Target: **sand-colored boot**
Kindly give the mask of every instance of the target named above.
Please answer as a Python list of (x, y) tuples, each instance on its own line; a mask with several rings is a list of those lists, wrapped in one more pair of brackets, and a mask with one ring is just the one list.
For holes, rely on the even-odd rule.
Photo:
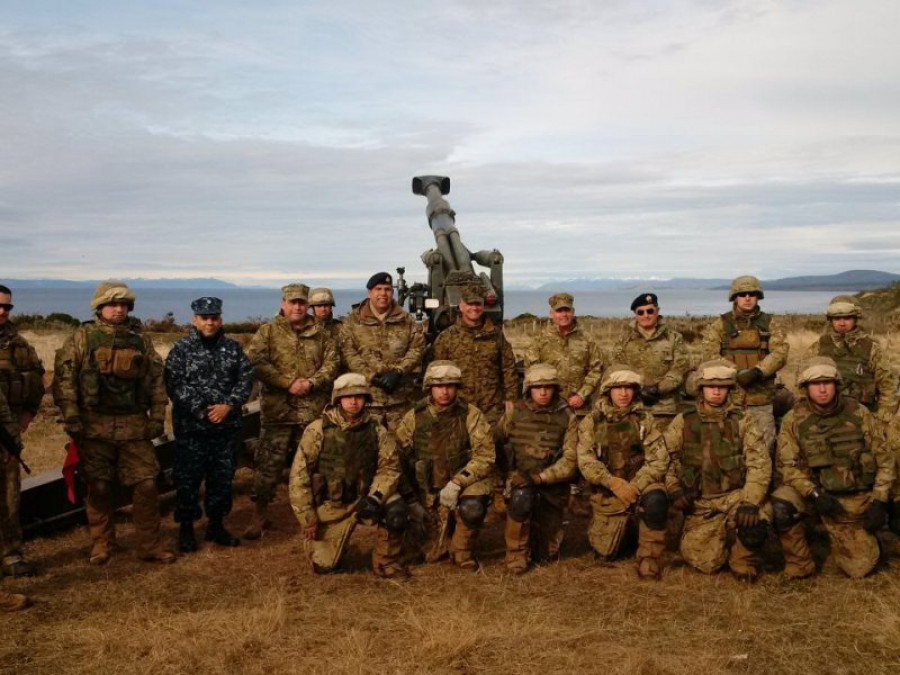
[(450, 545), (450, 556), (455, 565), (463, 569), (475, 571), (479, 570), (479, 564), (472, 551), (473, 546), (479, 530), (470, 528), (460, 519), (457, 519)]
[(639, 521), (638, 546), (636, 553), (637, 571), (639, 578), (655, 580), (660, 578), (662, 570), (661, 559), (666, 546), (666, 529), (650, 529), (644, 522)]
[(805, 535), (803, 525), (798, 523), (785, 531), (777, 533), (781, 543), (785, 564), (784, 572), (788, 577), (796, 579), (806, 578), (815, 572), (815, 565)]
[(31, 605), (31, 601), (27, 596), (20, 594), (8, 593), (0, 590), (0, 611), (7, 612), (13, 612), (23, 610)]
[(729, 567), (733, 575), (738, 579), (742, 581), (755, 582), (758, 577), (757, 560), (756, 554), (745, 546), (738, 538), (736, 538), (729, 553), (728, 562)]
[(90, 486), (88, 495), (85, 501), (85, 507), (89, 531), (92, 541), (92, 546), (89, 559), (90, 565), (105, 565), (110, 559), (112, 552), (116, 548), (112, 509), (108, 496), (110, 488), (108, 484), (95, 483)]
[(260, 538), (263, 532), (269, 525), (267, 517), (268, 502), (260, 500), (255, 502), (254, 514), (251, 522), (245, 530), (243, 534), (243, 538), (249, 540), (256, 540)]
[(531, 521), (519, 522), (507, 517), (505, 524), (504, 533), (506, 552), (504, 563), (507, 571), (512, 574), (521, 575), (528, 571), (530, 552), (529, 542)]
[(388, 579), (404, 579), (410, 576), (407, 567), (401, 560), (403, 551), (402, 540), (402, 534), (389, 532), (385, 527), (378, 527), (376, 531), (376, 540), (372, 555), (373, 573), (377, 576)]
[(149, 562), (172, 563), (177, 559), (174, 553), (166, 548), (162, 541), (160, 530), (160, 524), (158, 491), (154, 480), (150, 479), (141, 482), (134, 486), (133, 495), (132, 516), (136, 534), (138, 556), (141, 560)]

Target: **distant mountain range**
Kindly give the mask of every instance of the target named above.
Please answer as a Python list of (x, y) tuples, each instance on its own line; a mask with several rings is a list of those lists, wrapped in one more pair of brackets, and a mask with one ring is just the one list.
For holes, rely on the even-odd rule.
[[(131, 287), (137, 289), (144, 288), (167, 289), (212, 289), (237, 288), (236, 284), (213, 278), (179, 278), (157, 279), (135, 278), (121, 278)], [(94, 288), (101, 280), (73, 280), (51, 279), (11, 279), (3, 282), (12, 289), (35, 288)]]

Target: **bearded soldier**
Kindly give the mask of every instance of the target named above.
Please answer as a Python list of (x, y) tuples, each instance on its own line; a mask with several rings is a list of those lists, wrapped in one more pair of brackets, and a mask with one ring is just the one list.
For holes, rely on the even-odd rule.
[(883, 427), (869, 411), (855, 399), (844, 395), (841, 374), (835, 362), (830, 357), (815, 357), (801, 374), (799, 385), (806, 393), (784, 418), (778, 439), (777, 465), (784, 482), (773, 494), (774, 526), (781, 536), (786, 562), (785, 572), (791, 577), (804, 577), (813, 573), (814, 567), (799, 519), (810, 504), (820, 517), (831, 540), (831, 550), (838, 567), (850, 577), (861, 578), (873, 570), (879, 559), (879, 545), (874, 533), (885, 524), (890, 487), (896, 477), (895, 465)]
[(673, 505), (686, 513), (680, 545), (681, 556), (692, 566), (705, 573), (714, 573), (727, 562), (733, 575), (741, 579), (754, 580), (757, 575), (756, 553), (765, 543), (770, 515), (765, 501), (772, 472), (772, 464), (762, 431), (756, 425), (754, 420), (729, 401), (729, 392), (735, 385), (736, 372), (731, 362), (720, 360), (701, 363), (696, 372), (700, 396), (696, 409), (677, 416), (665, 432), (665, 440), (672, 464), (671, 469), (674, 484), (669, 490)]
[(373, 408), (384, 416), (390, 430), (394, 430), (402, 417), (418, 397), (414, 384), (414, 375), (421, 368), (425, 345), (424, 333), (414, 320), (393, 298), (393, 282), (390, 274), (383, 272), (373, 275), (367, 282), (368, 297), (345, 320), (340, 333), (341, 358), (348, 368), (367, 377), (372, 386)]
[(432, 361), (426, 370), (423, 386), (426, 395), (400, 422), (396, 434), (405, 476), (403, 491), (411, 502), (421, 505), (420, 513), (426, 535), (424, 548), (427, 562), (436, 561), (448, 553), (455, 564), (464, 569), (478, 569), (478, 563), (473, 554), (473, 545), (487, 513), (487, 504), (493, 489), (491, 478), (494, 461), (494, 449), (490, 426), (481, 411), (458, 396), (458, 388), (463, 387), (462, 372), (452, 361)]
[(86, 513), (93, 544), (90, 555), (90, 564), (102, 565), (108, 561), (115, 546), (113, 488), (114, 480), (133, 490), (133, 517), (137, 538), (139, 557), (144, 560), (168, 563), (176, 559), (162, 542), (156, 480), (159, 467), (151, 440), (163, 434), (167, 400), (163, 379), (163, 364), (149, 336), (141, 333), (141, 322), (128, 316), (135, 304), (135, 294), (122, 282), (106, 281), (97, 286), (90, 305), (97, 318), (78, 327), (56, 353), (53, 395), (62, 415), (65, 430), (79, 446), (82, 467), (88, 483)]
[(639, 394), (646, 410), (652, 414), (660, 431), (664, 431), (678, 412), (679, 390), (683, 383), (689, 366), (688, 353), (681, 334), (668, 326), (660, 315), (657, 294), (645, 293), (636, 297), (630, 305), (634, 317), (629, 327), (613, 349), (613, 359), (618, 362), (630, 364), (641, 376), (643, 384)]
[[(14, 418), (6, 401), (4, 393), (0, 389), (0, 425), (6, 433), (0, 432), (0, 456), (0, 463), (8, 464), (15, 460), (11, 453), (21, 450), (21, 441), (19, 435), (19, 422)], [(26, 595), (14, 593), (8, 593), (0, 589), (0, 611), (11, 612), (18, 611), (29, 606), (31, 601)], [(8, 444), (16, 447), (7, 447)]]
[(289, 487), (291, 505), (307, 543), (313, 568), (316, 573), (326, 573), (334, 570), (339, 563), (347, 542), (357, 524), (377, 525), (375, 547), (372, 555), (373, 573), (384, 578), (402, 578), (409, 574), (400, 561), (402, 534), (408, 523), (409, 513), (407, 505), (395, 492), (399, 476), (399, 464), (394, 440), (376, 417), (369, 414), (367, 407), (372, 398), (365, 376), (349, 372), (336, 379), (331, 402), (320, 419), (307, 426), (291, 469)]
[(282, 300), (279, 315), (259, 329), (251, 341), (248, 352), (256, 376), (262, 385), (261, 404), (261, 434), (256, 452), (253, 491), (255, 506), (254, 517), (243, 536), (247, 539), (258, 539), (268, 525), (267, 512), (290, 456), (295, 450), (305, 427), (319, 416), (328, 400), (328, 391), (338, 372), (339, 360), (337, 346), (324, 330), (308, 313), (308, 287), (302, 284), (291, 284), (282, 288)]
[(333, 309), (335, 305), (335, 301), (332, 291), (328, 288), (314, 288), (309, 293), (309, 305), (313, 312), (313, 315), (316, 321), (336, 343), (339, 339), (341, 326), (343, 322), (333, 317)]
[(527, 369), (523, 385), (524, 400), (517, 401), (513, 410), (505, 413), (496, 427), (495, 434), (499, 441), (509, 442), (507, 519), (504, 532), (506, 547), (505, 567), (512, 574), (524, 574), (528, 569), (530, 560), (541, 562), (557, 557), (563, 534), (563, 520), (569, 493), (568, 482), (577, 474), (578, 419), (560, 393), (561, 385), (557, 370), (548, 364), (536, 363)]
[(580, 471), (595, 488), (591, 501), (593, 514), (589, 531), (590, 544), (601, 558), (611, 560), (618, 554), (629, 525), (633, 527), (636, 520), (638, 530), (637, 571), (640, 578), (657, 579), (661, 576), (661, 557), (665, 547), (665, 532), (668, 509), (668, 499), (663, 481), (669, 464), (669, 456), (662, 436), (653, 417), (642, 405), (639, 395), (642, 385), (642, 377), (626, 365), (614, 365), (609, 368), (601, 385), (600, 398), (589, 416), (579, 426), (578, 463)]
[(773, 403), (776, 387), (775, 379), (778, 372), (786, 364), (789, 348), (781, 330), (775, 325), (772, 315), (762, 312), (758, 303), (765, 296), (758, 279), (752, 276), (740, 276), (732, 281), (729, 291), (729, 299), (733, 304), (732, 310), (722, 315), (709, 326), (704, 333), (702, 343), (703, 359), (713, 359), (722, 357), (732, 362), (737, 370), (736, 385), (732, 392), (734, 403), (744, 409), (746, 415), (753, 419), (764, 435), (764, 441), (771, 454), (774, 448), (775, 428)]
[[(44, 392), (43, 380), (44, 368), (34, 349), (19, 332), (10, 318), (13, 307), (11, 290), (0, 284), (0, 391), (5, 397), (20, 434), (25, 433), (39, 409)], [(2, 539), (2, 573), (12, 577), (30, 576), (35, 573), (34, 567), (23, 559), (22, 534), (19, 513), (21, 478), (19, 462), (0, 462), (0, 489), (4, 490), (0, 498), (0, 535)]]

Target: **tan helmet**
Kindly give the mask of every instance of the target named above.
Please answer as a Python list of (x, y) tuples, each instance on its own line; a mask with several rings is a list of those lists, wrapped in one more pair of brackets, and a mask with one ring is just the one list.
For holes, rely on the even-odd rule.
[(838, 369), (834, 360), (826, 356), (818, 356), (810, 359), (802, 372), (798, 381), (798, 387), (804, 387), (813, 381), (834, 381), (840, 383), (841, 379)]
[(732, 362), (722, 359), (714, 359), (700, 364), (697, 369), (696, 374), (695, 383), (698, 388), (705, 386), (726, 386), (733, 387), (736, 383), (736, 376), (737, 370)]
[(839, 295), (831, 299), (826, 311), (826, 317), (829, 319), (837, 317), (842, 317), (849, 316), (857, 318), (862, 318), (862, 310), (857, 301), (853, 296), (847, 295)]
[(360, 395), (366, 396), (369, 401), (373, 400), (371, 393), (366, 377), (361, 374), (352, 372), (343, 374), (336, 379), (334, 383), (331, 399), (332, 404), (336, 403), (339, 398), (347, 396)]
[(527, 369), (525, 375), (523, 383), (523, 394), (527, 394), (531, 387), (540, 386), (553, 386), (560, 387), (560, 382), (557, 369), (552, 365), (544, 363), (535, 363)]
[(329, 288), (314, 288), (309, 292), (308, 303), (311, 306), (325, 306), (323, 305), (335, 306), (335, 301), (332, 292)]
[(640, 374), (633, 370), (630, 366), (622, 364), (612, 364), (607, 370), (602, 380), (600, 394), (606, 394), (612, 387), (625, 386), (631, 386), (638, 389), (642, 386), (643, 380)]
[(454, 384), (459, 387), (463, 386), (461, 369), (452, 361), (446, 360), (437, 360), (431, 362), (427, 368), (423, 380), (423, 391), (428, 391), (433, 385), (441, 385)]
[(757, 294), (759, 299), (764, 299), (764, 294), (759, 279), (753, 276), (746, 275), (735, 278), (731, 283), (729, 291), (729, 301), (733, 301), (738, 294), (752, 292)]
[(90, 304), (91, 309), (96, 312), (104, 305), (117, 301), (124, 301), (128, 303), (129, 312), (133, 310), (136, 297), (133, 291), (123, 282), (115, 280), (108, 280), (100, 283), (96, 288)]

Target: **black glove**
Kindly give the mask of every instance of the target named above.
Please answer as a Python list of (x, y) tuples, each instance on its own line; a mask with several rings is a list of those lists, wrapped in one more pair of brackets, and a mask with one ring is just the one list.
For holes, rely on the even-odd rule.
[(670, 504), (673, 509), (685, 513), (689, 513), (693, 508), (693, 501), (687, 494), (680, 490), (670, 496)]
[(371, 384), (382, 389), (387, 393), (391, 393), (397, 389), (402, 378), (402, 373), (395, 371), (384, 371), (378, 373), (371, 378)]
[(862, 522), (865, 530), (871, 533), (876, 532), (884, 526), (887, 519), (888, 511), (886, 503), (877, 499), (872, 501), (863, 516)]
[(844, 512), (844, 508), (837, 498), (825, 492), (813, 491), (812, 496), (816, 509), (820, 515), (829, 516), (834, 516)]
[(750, 504), (742, 504), (736, 509), (735, 521), (738, 528), (752, 528), (759, 524), (760, 520), (758, 507)]
[(739, 371), (736, 376), (737, 383), (742, 387), (746, 388), (754, 384), (763, 378), (763, 373), (759, 368), (754, 367), (752, 368), (744, 369)]
[(382, 507), (380, 502), (372, 496), (367, 496), (356, 512), (358, 520), (362, 523), (372, 525), (378, 521)]
[(640, 398), (645, 405), (651, 406), (657, 403), (660, 398), (660, 393), (658, 385), (649, 385), (641, 388), (640, 391)]

